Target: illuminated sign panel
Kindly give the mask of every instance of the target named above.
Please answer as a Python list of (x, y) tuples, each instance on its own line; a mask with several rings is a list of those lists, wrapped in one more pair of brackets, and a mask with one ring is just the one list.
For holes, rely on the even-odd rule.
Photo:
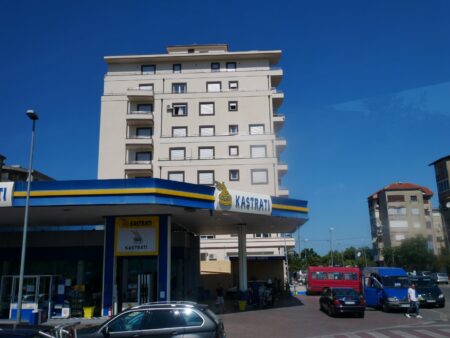
[(0, 182), (0, 207), (8, 207), (12, 206), (12, 199), (14, 186), (14, 182)]
[(137, 216), (133, 217), (117, 217), (115, 221), (115, 256), (135, 256), (158, 255), (158, 240), (159, 220), (159, 216)]
[(259, 194), (227, 189), (224, 183), (216, 182), (215, 199), (215, 210), (231, 211), (256, 214), (271, 215), (272, 209), (272, 204), (271, 197), (268, 195)]

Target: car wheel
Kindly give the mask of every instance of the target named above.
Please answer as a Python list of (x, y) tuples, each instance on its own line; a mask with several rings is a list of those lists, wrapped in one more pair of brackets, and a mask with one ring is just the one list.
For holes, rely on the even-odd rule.
[(382, 307), (382, 311), (388, 313), (390, 310), (388, 305), (386, 304), (388, 303), (383, 303)]
[(330, 306), (329, 305), (328, 311), (328, 315), (331, 317), (335, 316), (334, 315), (334, 311), (332, 307)]
[(358, 314), (359, 319), (360, 318), (364, 318), (365, 316), (365, 312), (364, 311)]
[(320, 301), (320, 311), (324, 311), (324, 309), (322, 304)]

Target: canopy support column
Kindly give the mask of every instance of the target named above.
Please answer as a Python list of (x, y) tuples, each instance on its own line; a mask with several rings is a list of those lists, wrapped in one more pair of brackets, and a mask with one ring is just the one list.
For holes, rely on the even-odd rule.
[(247, 264), (246, 241), (246, 225), (241, 223), (238, 227), (238, 246), (239, 268), (239, 289), (242, 291), (246, 291), (248, 287), (247, 274)]

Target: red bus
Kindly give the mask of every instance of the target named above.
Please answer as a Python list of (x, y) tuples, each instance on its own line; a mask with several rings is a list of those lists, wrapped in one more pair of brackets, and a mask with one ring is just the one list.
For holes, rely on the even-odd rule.
[(361, 272), (359, 268), (355, 267), (334, 267), (314, 266), (310, 266), (308, 270), (307, 293), (321, 293), (326, 287), (350, 287), (355, 289), (359, 293), (361, 293)]

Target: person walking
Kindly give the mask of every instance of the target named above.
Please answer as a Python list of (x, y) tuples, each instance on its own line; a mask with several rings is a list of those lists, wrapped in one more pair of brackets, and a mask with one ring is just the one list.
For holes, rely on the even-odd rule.
[(406, 314), (404, 315), (408, 318), (411, 318), (411, 313), (415, 311), (415, 317), (418, 318), (422, 318), (422, 317), (419, 313), (419, 306), (417, 297), (416, 292), (416, 287), (415, 283), (412, 283), (408, 289), (408, 301), (410, 306), (409, 307)]

